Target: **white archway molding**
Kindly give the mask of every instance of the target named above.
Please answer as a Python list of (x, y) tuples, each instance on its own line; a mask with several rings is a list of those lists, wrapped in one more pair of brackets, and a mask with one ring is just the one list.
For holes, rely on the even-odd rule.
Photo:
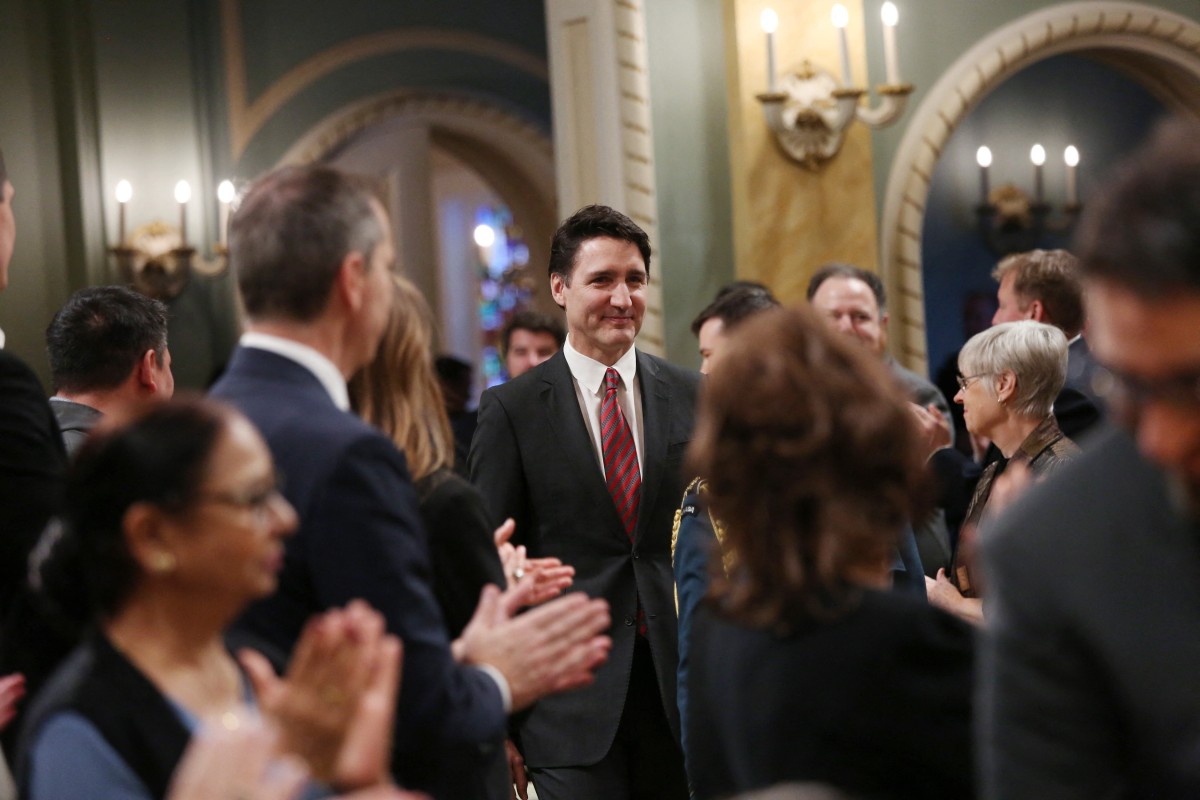
[(1119, 54), (1124, 67), (1168, 105), (1200, 113), (1197, 94), (1165, 92), (1166, 82), (1159, 80), (1163, 72), (1186, 75), (1200, 85), (1200, 23), (1159, 8), (1135, 3), (1087, 0), (1050, 7), (1022, 17), (981, 40), (948, 69), (919, 104), (897, 150), (888, 179), (880, 229), (883, 278), (892, 301), (893, 348), (898, 359), (919, 373), (927, 370), (921, 235), (934, 167), (952, 133), (975, 105), (1004, 79), (1042, 59), (1067, 52), (1094, 51)]
[[(432, 179), (433, 150), (452, 157), (478, 175), (512, 211), (514, 222), (524, 230), (534, 277), (539, 277), (549, 258), (549, 244), (557, 224), (556, 182), (553, 149), (549, 138), (540, 128), (496, 105), (465, 95), (399, 89), (345, 106), (318, 123), (293, 144), (279, 161), (278, 165), (326, 161), (354, 172), (377, 176), (386, 186), (380, 185), (399, 237), (397, 257), (405, 274), (417, 284), (432, 305), (446, 342), (467, 335), (451, 321), (459, 316), (463, 276), (438, 269), (438, 213), (435, 207)], [(546, 280), (537, 280), (534, 304), (543, 310), (556, 310)], [(402, 198), (427, 197), (425, 203)], [(462, 356), (478, 355), (464, 350)]]

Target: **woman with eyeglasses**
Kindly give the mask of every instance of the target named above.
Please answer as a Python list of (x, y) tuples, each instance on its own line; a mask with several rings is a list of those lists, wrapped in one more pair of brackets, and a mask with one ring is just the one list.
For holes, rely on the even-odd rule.
[(967, 430), (973, 435), (992, 440), (1003, 456), (988, 466), (981, 475), (967, 509), (949, 575), (940, 569), (936, 579), (926, 578), (929, 602), (976, 624), (983, 624), (983, 612), (978, 573), (972, 566), (979, 523), (989, 503), (998, 478), (1011, 467), (1010, 477), (1027, 474), (1035, 480), (1045, 477), (1078, 454), (1080, 449), (1060, 431), (1052, 406), (1065, 381), (1069, 343), (1060, 328), (1030, 320), (998, 324), (972, 337), (963, 347), (958, 358), (960, 389), (953, 399), (962, 406)]
[[(226, 629), (249, 603), (276, 591), (284, 540), (296, 528), (296, 513), (278, 491), (271, 455), (254, 427), (236, 411), (211, 401), (183, 398), (152, 407), (129, 420), (105, 420), (80, 450), (68, 479), (62, 534), (40, 571), (40, 598), (54, 610), (53, 621), (82, 633), (82, 640), (41, 689), (26, 716), (17, 761), (17, 778), (22, 798), (115, 798), (139, 800), (169, 796), (174, 774), (191, 738), (204, 723), (232, 729), (259, 715), (274, 732), (274, 755), (297, 757), (315, 779), (332, 786), (392, 791), (385, 778), (400, 656), (400, 642), (385, 634), (382, 618), (361, 603), (311, 619), (295, 650), (285, 679), (277, 678), (263, 655), (242, 649), (235, 658)], [(250, 785), (244, 796), (258, 796)]]

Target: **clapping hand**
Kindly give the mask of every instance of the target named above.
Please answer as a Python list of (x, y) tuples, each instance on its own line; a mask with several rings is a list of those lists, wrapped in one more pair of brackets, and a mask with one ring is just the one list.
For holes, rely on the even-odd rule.
[(246, 649), (238, 655), (252, 681), (263, 713), (278, 729), (280, 750), (300, 757), (316, 779), (341, 787), (360, 788), (386, 784), (393, 722), (400, 675), (401, 645), (396, 637), (386, 634), (382, 617), (361, 600), (315, 617), (307, 624), (296, 647), (285, 678), (277, 678), (264, 656)]
[(538, 605), (558, 596), (573, 583), (574, 568), (563, 564), (559, 558), (528, 558), (524, 546), (513, 546), (510, 540), (515, 530), (515, 522), (509, 517), (493, 534), (503, 568), (508, 590), (529, 586), (528, 598), (523, 601), (524, 606)]

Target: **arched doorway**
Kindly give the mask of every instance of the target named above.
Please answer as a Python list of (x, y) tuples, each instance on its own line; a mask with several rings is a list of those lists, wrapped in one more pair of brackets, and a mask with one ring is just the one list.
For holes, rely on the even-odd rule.
[(532, 305), (545, 310), (555, 309), (544, 275), (550, 240), (556, 225), (555, 177), (552, 146), (546, 133), (507, 110), (470, 96), (405, 90), (375, 97), (340, 110), (313, 128), (286, 153), (279, 163), (325, 162), (377, 179), (397, 235), (399, 269), (422, 289), (432, 306), (444, 348), (478, 365), (483, 363), (483, 342), (478, 315), (479, 279), (472, 266), (477, 255), (469, 241), (457, 242), (469, 228), (463, 208), (491, 204), (504, 209), (527, 247)]
[(1174, 111), (1200, 117), (1200, 24), (1165, 10), (1139, 4), (1119, 2), (1076, 2), (1048, 8), (1023, 17), (986, 37), (951, 66), (919, 105), (898, 149), (887, 183), (881, 227), (882, 272), (893, 301), (893, 345), (896, 357), (917, 371), (927, 370), (921, 248), (921, 233), (933, 168), (955, 128), (980, 99), (1013, 74), (1038, 61), (1060, 53), (1079, 52), (1103, 60), (1134, 78)]

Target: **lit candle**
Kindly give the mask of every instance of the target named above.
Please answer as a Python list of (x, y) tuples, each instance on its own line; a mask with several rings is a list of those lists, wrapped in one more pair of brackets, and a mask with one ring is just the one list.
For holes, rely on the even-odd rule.
[(1035, 197), (1035, 201), (1039, 203), (1043, 202), (1044, 198), (1043, 167), (1046, 157), (1045, 148), (1040, 144), (1036, 144), (1031, 148), (1030, 157), (1034, 167)]
[(180, 180), (175, 187), (175, 199), (179, 203), (180, 211), (180, 232), (181, 248), (187, 248), (187, 204), (190, 199), (191, 191), (189, 183), (185, 180)]
[(890, 85), (896, 85), (900, 83), (895, 32), (898, 21), (898, 10), (893, 2), (884, 2), (881, 11), (881, 17), (883, 25), (884, 44), (886, 71), (886, 82)]
[(771, 9), (766, 7), (760, 15), (760, 24), (766, 35), (767, 60), (768, 92), (773, 93), (777, 92), (776, 75), (776, 67), (774, 35), (778, 25), (778, 15)]
[(1078, 205), (1077, 182), (1077, 177), (1076, 173), (1080, 158), (1079, 151), (1074, 145), (1068, 145), (1064, 152), (1064, 159), (1066, 166), (1066, 203), (1070, 206)]
[(226, 180), (219, 184), (217, 194), (219, 205), (219, 244), (227, 247), (228, 239), (228, 228), (231, 206), (236, 194), (232, 181)]
[(992, 153), (987, 146), (982, 146), (977, 149), (976, 159), (980, 169), (981, 205), (988, 205), (990, 192), (989, 181), (989, 169), (992, 162)]
[(833, 6), (831, 17), (833, 25), (838, 28), (842, 84), (846, 87), (851, 86), (851, 71), (846, 27), (849, 15), (845, 6), (839, 2)]
[(118, 246), (124, 246), (126, 239), (126, 204), (130, 201), (132, 194), (132, 188), (129, 181), (124, 179), (118, 182), (115, 193), (118, 204), (118, 233), (117, 242)]

